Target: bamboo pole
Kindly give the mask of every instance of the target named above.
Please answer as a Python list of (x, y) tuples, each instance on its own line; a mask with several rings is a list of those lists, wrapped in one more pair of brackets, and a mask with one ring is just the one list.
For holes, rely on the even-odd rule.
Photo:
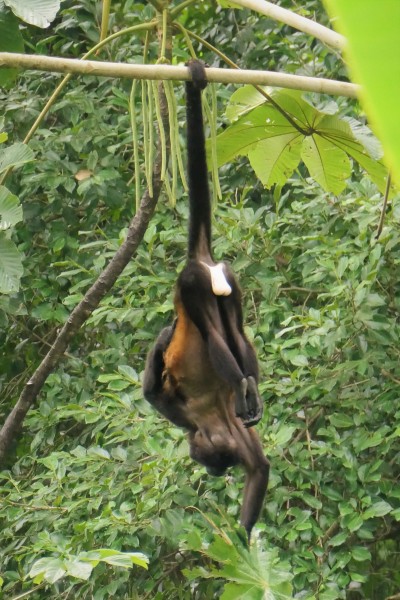
[[(0, 52), (0, 66), (13, 67), (42, 71), (111, 77), (117, 77), (133, 79), (168, 80), (190, 80), (190, 70), (185, 66), (174, 66), (162, 64), (154, 65), (148, 65), (82, 60), (57, 57)], [(242, 84), (265, 85), (340, 96), (357, 97), (360, 89), (356, 84), (320, 78), (309, 77), (266, 71), (212, 68), (206, 70), (208, 81), (229, 84)]]

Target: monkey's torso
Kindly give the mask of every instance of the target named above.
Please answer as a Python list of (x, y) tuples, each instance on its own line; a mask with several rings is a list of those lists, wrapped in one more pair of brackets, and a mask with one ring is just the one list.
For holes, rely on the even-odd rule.
[(227, 404), (227, 397), (232, 396), (232, 390), (217, 374), (210, 360), (207, 346), (199, 330), (189, 317), (177, 292), (175, 303), (177, 319), (172, 339), (164, 354), (164, 365), (165, 389), (186, 399), (184, 410), (188, 419), (196, 428), (201, 427), (201, 422), (204, 417), (210, 418), (210, 414), (214, 414), (215, 419), (224, 421), (235, 415), (233, 401)]

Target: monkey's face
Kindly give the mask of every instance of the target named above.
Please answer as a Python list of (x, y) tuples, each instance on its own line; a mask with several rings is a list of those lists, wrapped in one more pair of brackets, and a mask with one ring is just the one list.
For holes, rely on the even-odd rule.
[(239, 464), (239, 460), (236, 443), (230, 432), (222, 432), (202, 431), (198, 430), (189, 436), (190, 450), (190, 455), (192, 459), (206, 467), (207, 473), (214, 476), (222, 476), (228, 468)]

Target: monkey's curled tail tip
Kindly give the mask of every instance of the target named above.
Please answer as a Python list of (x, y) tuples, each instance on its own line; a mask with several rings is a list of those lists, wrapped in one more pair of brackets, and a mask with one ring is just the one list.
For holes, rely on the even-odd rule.
[(204, 62), (196, 59), (192, 59), (185, 64), (189, 68), (192, 80), (192, 83), (195, 88), (200, 90), (204, 89), (207, 85), (206, 71), (205, 66), (206, 66)]

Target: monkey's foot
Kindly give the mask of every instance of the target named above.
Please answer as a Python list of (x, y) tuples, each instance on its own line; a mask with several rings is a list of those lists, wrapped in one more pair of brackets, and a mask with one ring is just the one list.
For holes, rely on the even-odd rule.
[(236, 398), (236, 416), (240, 418), (246, 428), (250, 427), (258, 423), (262, 417), (263, 411), (263, 405), (257, 387), (256, 380), (251, 376), (247, 377), (247, 379), (242, 379), (240, 386), (240, 391)]

